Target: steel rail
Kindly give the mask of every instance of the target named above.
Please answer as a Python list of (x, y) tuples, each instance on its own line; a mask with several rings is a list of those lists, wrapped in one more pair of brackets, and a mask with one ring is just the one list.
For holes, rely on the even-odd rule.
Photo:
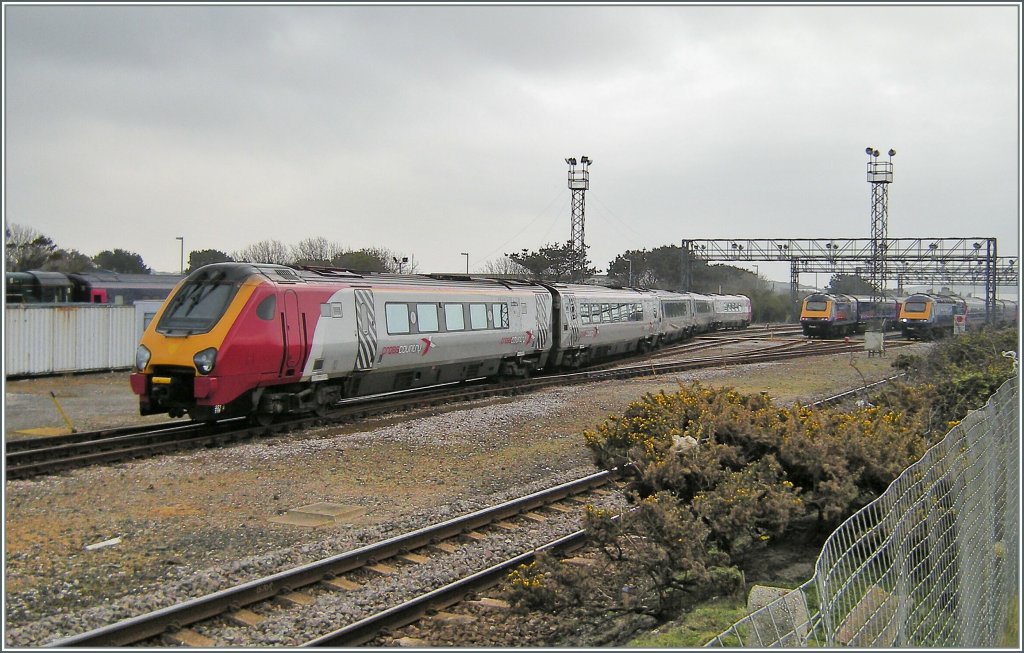
[(342, 423), (367, 416), (459, 401), (469, 401), (500, 395), (517, 395), (553, 386), (680, 372), (709, 366), (749, 364), (857, 350), (857, 343), (825, 340), (793, 340), (772, 344), (771, 351), (757, 350), (657, 363), (653, 362), (614, 367), (608, 365), (581, 371), (514, 381), (472, 385), (479, 379), (440, 388), (390, 393), (343, 401), (340, 408), (322, 416), (306, 416), (265, 426), (254, 426), (243, 420), (228, 420), (211, 425), (190, 422), (167, 429), (160, 424), (156, 432), (142, 432), (48, 446), (43, 442), (37, 447), (6, 453), (5, 474), (8, 479), (24, 478), (93, 464), (127, 459), (242, 440), (271, 433), (312, 427), (328, 423)]
[(588, 539), (587, 531), (579, 530), (528, 552), (524, 553), (401, 604), (375, 614), (303, 644), (302, 647), (343, 646), (357, 646), (371, 640), (384, 630), (401, 627), (415, 622), (432, 610), (443, 608), (464, 600), (466, 596), (495, 585), (520, 565), (529, 564), (541, 552), (565, 553), (582, 547)]
[(261, 578), (184, 602), (53, 642), (46, 647), (113, 646), (126, 646), (196, 622), (212, 618), (229, 611), (313, 584), (370, 564), (434, 543), (607, 484), (615, 478), (614, 472), (603, 471), (438, 524), (430, 526), (380, 542)]

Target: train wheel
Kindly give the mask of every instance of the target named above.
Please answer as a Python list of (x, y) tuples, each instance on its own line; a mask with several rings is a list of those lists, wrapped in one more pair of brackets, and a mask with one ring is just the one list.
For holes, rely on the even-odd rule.
[(331, 392), (327, 386), (320, 385), (316, 391), (314, 400), (315, 404), (313, 411), (318, 417), (325, 417), (330, 411), (330, 407), (333, 402), (333, 397), (336, 393)]
[(251, 423), (258, 426), (265, 427), (270, 426), (275, 420), (275, 416), (270, 413), (257, 412), (259, 413), (253, 413), (249, 418)]

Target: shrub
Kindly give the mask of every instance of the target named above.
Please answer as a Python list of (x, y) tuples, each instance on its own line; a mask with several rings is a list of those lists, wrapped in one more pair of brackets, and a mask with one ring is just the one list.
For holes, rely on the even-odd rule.
[(522, 607), (559, 610), (580, 604), (592, 610), (635, 612), (662, 617), (706, 596), (729, 594), (743, 584), (737, 566), (772, 540), (810, 523), (821, 537), (878, 495), (969, 410), (977, 408), (1016, 370), (1015, 362), (1001, 354), (1016, 348), (1016, 330), (1008, 333), (990, 331), (942, 342), (926, 357), (897, 356), (894, 366), (907, 372), (907, 379), (875, 394), (867, 405), (847, 410), (804, 406), (776, 407), (766, 394), (742, 395), (730, 388), (712, 389), (695, 383), (674, 393), (647, 394), (629, 406), (622, 416), (613, 416), (583, 437), (598, 467), (620, 469), (632, 509), (616, 515), (588, 507), (585, 523), (592, 536), (593, 559), (587, 565), (571, 565), (542, 554), (535, 564), (512, 573), (506, 585), (510, 598)]

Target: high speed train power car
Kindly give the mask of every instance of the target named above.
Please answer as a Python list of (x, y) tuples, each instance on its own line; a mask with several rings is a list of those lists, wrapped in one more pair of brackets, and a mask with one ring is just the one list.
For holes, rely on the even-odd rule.
[[(977, 330), (986, 324), (985, 302), (981, 298), (938, 294), (919, 293), (910, 296), (903, 302), (899, 316), (899, 325), (904, 337), (912, 339), (932, 339), (955, 333), (955, 323), (961, 323), (965, 331)], [(990, 316), (989, 322), (997, 326), (1017, 323), (1017, 303), (1009, 300), (997, 299), (995, 303), (995, 314)]]
[[(264, 421), (282, 413), (321, 412), (341, 398), (417, 388), (483, 377), (522, 376), (544, 370), (575, 368), (609, 357), (647, 349), (698, 330), (694, 303), (707, 300), (714, 311), (714, 296), (518, 280), (499, 280), (458, 275), (414, 275), (362, 274), (330, 268), (303, 268), (247, 263), (217, 263), (200, 268), (185, 278), (166, 300), (143, 335), (130, 381), (143, 415), (163, 413), (207, 421), (246, 414)], [(730, 297), (721, 318), (712, 317), (707, 327), (749, 325), (750, 303), (745, 296)], [(666, 315), (666, 302), (687, 303), (687, 314)]]
[(865, 332), (869, 321), (884, 318), (886, 328), (895, 329), (900, 303), (899, 299), (887, 298), (881, 301), (873, 301), (870, 297), (849, 295), (837, 293), (813, 293), (804, 299), (801, 306), (800, 321), (804, 335), (825, 337), (846, 335)]

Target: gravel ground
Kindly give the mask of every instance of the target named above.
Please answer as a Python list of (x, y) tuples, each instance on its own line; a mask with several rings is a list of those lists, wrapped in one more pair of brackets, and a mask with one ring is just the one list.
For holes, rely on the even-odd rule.
[[(123, 618), (220, 589), (224, 584), (258, 577), (298, 563), (320, 559), (595, 471), (580, 434), (648, 392), (673, 391), (694, 380), (748, 392), (767, 391), (777, 402), (808, 401), (892, 375), (893, 352), (886, 359), (857, 353), (583, 385), (415, 413), (340, 427), (328, 427), (237, 445), (82, 470), (36, 480), (5, 482), (5, 645), (37, 646)], [(55, 392), (65, 408), (80, 430), (137, 422), (135, 397), (128, 390), (126, 373), (14, 381), (5, 386), (5, 427), (8, 438), (24, 437), (13, 432), (38, 425), (29, 406)], [(352, 507), (352, 514), (326, 526), (306, 527), (273, 521), (291, 509), (326, 501)], [(508, 543), (495, 535), (461, 558), (424, 565), (422, 575), (439, 581), (474, 557), (503, 553)], [(362, 597), (341, 593), (333, 598), (334, 611), (360, 615), (377, 595), (408, 592), (413, 588), (374, 583)], [(280, 639), (286, 616), (275, 616), (244, 645), (298, 645), (301, 641)], [(238, 646), (243, 635), (228, 628), (217, 635)], [(89, 550), (86, 546), (117, 538), (118, 543)], [(919, 344), (899, 351), (919, 351), (929, 345)], [(546, 525), (530, 535), (546, 536)]]

